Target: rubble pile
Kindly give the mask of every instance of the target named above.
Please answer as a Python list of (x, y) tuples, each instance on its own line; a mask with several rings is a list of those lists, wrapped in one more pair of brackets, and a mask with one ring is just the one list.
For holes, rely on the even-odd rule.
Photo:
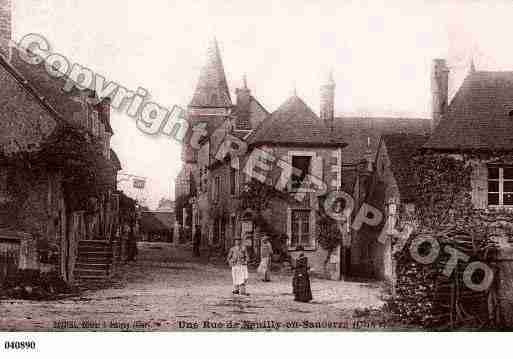
[(0, 284), (0, 299), (14, 299), (37, 300), (52, 300), (61, 298), (65, 296), (76, 294), (77, 289), (69, 285), (61, 279), (56, 272), (42, 273), (36, 270), (21, 270), (7, 278), (4, 282)]

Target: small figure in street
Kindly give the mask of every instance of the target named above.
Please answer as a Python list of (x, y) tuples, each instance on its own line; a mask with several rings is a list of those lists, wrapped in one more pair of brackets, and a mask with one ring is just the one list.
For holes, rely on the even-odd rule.
[(233, 290), (233, 294), (249, 295), (246, 291), (246, 285), (248, 278), (248, 269), (247, 265), (249, 260), (249, 256), (247, 251), (245, 247), (242, 243), (241, 238), (234, 238), (235, 245), (230, 249), (227, 260), (232, 269)]
[(200, 249), (201, 235), (201, 231), (200, 226), (197, 226), (196, 228), (194, 237), (193, 242), (193, 255), (196, 257), (200, 257)]
[(298, 246), (297, 249), (299, 253), (294, 269), (293, 283), (293, 288), (294, 300), (302, 302), (308, 302), (312, 300), (312, 295), (310, 283), (308, 261), (307, 257), (305, 257), (302, 246)]
[(261, 254), (261, 258), (259, 266), (257, 272), (262, 275), (262, 281), (266, 282), (270, 282), (270, 275), (271, 257), (273, 253), (273, 250), (270, 242), (268, 236), (264, 235), (262, 239), (261, 249), (260, 254)]
[(131, 225), (128, 231), (128, 261), (136, 261), (136, 259), (138, 252), (137, 243), (137, 239), (134, 232), (134, 227), (132, 226)]

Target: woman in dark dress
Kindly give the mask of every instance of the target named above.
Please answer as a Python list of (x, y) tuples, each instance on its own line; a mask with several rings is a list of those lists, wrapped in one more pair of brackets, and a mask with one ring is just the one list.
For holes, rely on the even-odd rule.
[(294, 300), (302, 302), (308, 302), (312, 299), (312, 295), (310, 283), (308, 261), (303, 252), (304, 248), (300, 245), (297, 249), (299, 253), (294, 270), (293, 283), (293, 288)]

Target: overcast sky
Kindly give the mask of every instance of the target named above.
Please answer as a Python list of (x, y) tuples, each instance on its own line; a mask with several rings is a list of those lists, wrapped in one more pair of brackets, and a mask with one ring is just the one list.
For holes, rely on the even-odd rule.
[[(30, 32), (41, 33), (48, 39), (53, 49), (134, 91), (139, 86), (148, 89), (156, 102), (171, 107), (176, 104), (185, 107), (190, 99), (203, 64), (209, 40), (215, 35), (219, 43), (231, 92), (239, 85), (245, 72), (252, 92), (269, 111), (273, 111), (291, 95), (294, 85), (298, 94), (317, 112), (319, 107), (319, 86), (324, 75), (332, 67), (336, 84), (336, 114), (385, 115), (429, 117), (430, 97), (429, 87), (430, 63), (436, 57), (446, 58), (451, 68), (450, 90), (454, 93), (467, 71), (472, 57), (478, 70), (513, 70), (513, 49), (510, 38), (513, 7), (511, 1), (447, 1), (392, 1), (382, 2), (302, 0), (256, 1), (198, 1), (148, 0), (144, 1), (100, 0), (12, 0), (14, 4), (14, 35), (16, 39)], [(112, 143), (120, 158), (124, 171), (148, 178), (146, 193), (150, 206), (154, 207), (161, 197), (174, 197), (173, 181), (180, 169), (180, 148), (170, 138), (146, 136), (137, 130), (134, 120), (114, 111), (112, 121), (115, 134)]]

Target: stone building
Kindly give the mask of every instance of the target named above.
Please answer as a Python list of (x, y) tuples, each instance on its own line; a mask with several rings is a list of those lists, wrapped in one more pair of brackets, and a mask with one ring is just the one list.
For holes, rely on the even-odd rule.
[(0, 0), (0, 37), (2, 41), (0, 60), (0, 224), (1, 231), (25, 233), (23, 243), (18, 243), (31, 257), (29, 267), (36, 269), (44, 262), (54, 267), (66, 281), (73, 282), (76, 277), (85, 277), (98, 274), (87, 263), (83, 263), (79, 252), (82, 244), (100, 239), (107, 245), (114, 230), (116, 201), (116, 177), (120, 167), (119, 160), (110, 148), (110, 140), (113, 133), (110, 123), (110, 100), (97, 98), (93, 91), (87, 90), (66, 93), (62, 90), (66, 81), (66, 76), (56, 78), (47, 72), (44, 63), (34, 65), (26, 63), (21, 56), (26, 50), (8, 45), (11, 34), (11, 5), (9, 0)]
[[(201, 72), (197, 87), (188, 109), (188, 120), (191, 128), (198, 125), (202, 134), (193, 140), (193, 131), (189, 132), (183, 151), (184, 166), (176, 186), (176, 193), (182, 194), (188, 174), (193, 180), (196, 193), (191, 198), (192, 231), (201, 230), (202, 244), (227, 249), (235, 236), (245, 236), (248, 232), (257, 238), (260, 230), (252, 218), (255, 214), (241, 209), (241, 195), (253, 177), (259, 177), (258, 170), (249, 174), (247, 169), (254, 165), (262, 151), (274, 158), (275, 162), (265, 181), (272, 187), (281, 176), (280, 164), (287, 163), (301, 171), (301, 175), (287, 175), (279, 191), (290, 198), (304, 191), (300, 201), (292, 201), (277, 194), (263, 215), (267, 224), (267, 229), (287, 236), (287, 250), (293, 256), (298, 245), (304, 246), (316, 271), (324, 273), (327, 261), (333, 262), (336, 269), (332, 277), (337, 278), (341, 275), (374, 275), (369, 266), (372, 261), (368, 251), (358, 240), (353, 247), (335, 251), (329, 258), (318, 242), (319, 199), (314, 190), (303, 183), (308, 176), (326, 183), (328, 190), (342, 189), (353, 196), (361, 203), (366, 196), (381, 135), (390, 133), (425, 134), (431, 130), (431, 119), (361, 117), (335, 117), (334, 105), (336, 84), (330, 74), (320, 87), (321, 115), (316, 115), (296, 93), (287, 100), (274, 113), (269, 113), (252, 94), (244, 77), (241, 88), (235, 89), (236, 103), (232, 103), (217, 42), (215, 40), (208, 51), (207, 63)], [(226, 147), (236, 142), (243, 143), (246, 151), (243, 156), (231, 156)], [(346, 235), (356, 238), (365, 235), (348, 229)], [(254, 242), (247, 245), (258, 245), (258, 237)]]
[[(382, 208), (386, 215), (398, 219), (400, 210), (407, 204), (415, 204), (415, 169), (413, 163), (414, 157), (434, 154), (462, 161), (471, 167), (469, 195), (473, 209), (481, 211), (491, 224), (495, 218), (507, 214), (513, 206), (513, 72), (476, 71), (473, 62), (465, 79), (453, 98), (449, 102), (448, 93), (449, 70), (444, 59), (436, 59), (433, 63), (432, 77), (433, 117), (433, 132), (427, 135), (418, 136), (399, 134), (382, 137), (380, 143), (376, 159), (375, 171), (376, 181), (382, 183)], [(372, 250), (375, 254), (374, 268), (379, 273), (379, 277), (393, 281), (395, 265), (391, 255), (390, 241), (383, 244), (373, 241)], [(504, 222), (504, 218), (496, 223), (500, 227), (502, 244), (507, 246), (511, 232), (511, 223)]]

